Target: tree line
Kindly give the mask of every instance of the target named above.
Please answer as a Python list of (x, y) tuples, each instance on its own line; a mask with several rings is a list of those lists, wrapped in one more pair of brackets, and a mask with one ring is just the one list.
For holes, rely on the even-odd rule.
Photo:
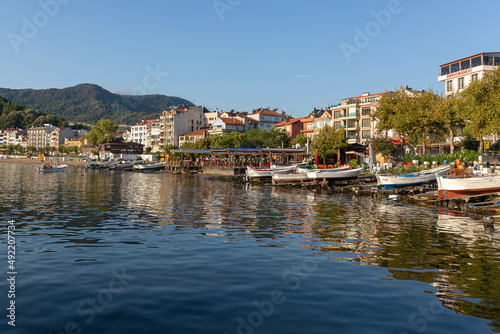
[(384, 131), (393, 130), (410, 143), (423, 145), (424, 149), (430, 143), (441, 141), (449, 141), (452, 154), (456, 136), (469, 136), (477, 139), (480, 143), (479, 152), (484, 152), (484, 142), (483, 137), (494, 134), (500, 133), (500, 66), (493, 71), (488, 73), (480, 80), (472, 82), (461, 92), (447, 97), (439, 96), (430, 88), (421, 92), (409, 91), (402, 86), (399, 90), (384, 93), (380, 99), (379, 105), (372, 117), (378, 122), (377, 127), (379, 135)]

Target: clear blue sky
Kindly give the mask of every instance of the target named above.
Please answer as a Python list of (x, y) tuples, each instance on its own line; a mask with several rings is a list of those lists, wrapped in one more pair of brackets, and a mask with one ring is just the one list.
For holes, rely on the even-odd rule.
[[(314, 107), (319, 108), (365, 92), (377, 93), (404, 84), (416, 89), (426, 89), (430, 85), (441, 92), (445, 87), (437, 81), (438, 65), (481, 52), (500, 51), (498, 32), (499, 1), (430, 1), (425, 0), (357, 1), (318, 0), (314, 1), (282, 0), (174, 0), (159, 1), (106, 0), (73, 0), (9, 1), (3, 0), (0, 18), (0, 88), (63, 88), (82, 83), (94, 83), (114, 92), (160, 94), (179, 96), (210, 109), (248, 111), (260, 107), (278, 108), (296, 117), (306, 116)], [(373, 12), (381, 14), (378, 22)], [(364, 39), (356, 31), (367, 34)], [(159, 71), (155, 77), (148, 73)]]

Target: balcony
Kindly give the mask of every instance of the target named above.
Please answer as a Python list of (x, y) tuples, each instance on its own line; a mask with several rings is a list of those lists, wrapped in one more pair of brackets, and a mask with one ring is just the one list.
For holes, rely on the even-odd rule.
[(359, 117), (359, 112), (350, 112), (349, 114), (348, 112), (348, 116), (349, 118), (352, 117)]
[(357, 124), (348, 124), (347, 127), (349, 130), (354, 129), (355, 129), (359, 128)]

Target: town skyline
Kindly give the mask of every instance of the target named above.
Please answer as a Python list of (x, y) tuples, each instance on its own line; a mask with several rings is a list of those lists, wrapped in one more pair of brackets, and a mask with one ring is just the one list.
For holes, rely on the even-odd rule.
[[(9, 66), (2, 69), (0, 86), (17, 89), (28, 88), (41, 89), (69, 87), (84, 82), (94, 83), (114, 92), (125, 94), (160, 94), (181, 97), (210, 109), (248, 111), (261, 107), (277, 108), (294, 117), (300, 117), (311, 110), (338, 103), (341, 99), (366, 92), (379, 93), (405, 85), (418, 90), (431, 87), (440, 93), (444, 92), (444, 85), (437, 81), (439, 66), (448, 62), (482, 52), (497, 51), (498, 47), (490, 37), (494, 30), (494, 16), (500, 8), (498, 3), (484, 2), (476, 6), (468, 6), (468, 2), (441, 3), (419, 2), (406, 0), (366, 1), (351, 3), (321, 1), (314, 4), (303, 2), (257, 2), (227, 0), (199, 1), (195, 5), (179, 1), (155, 2), (147, 6), (133, 2), (83, 3), (65, 0), (43, 0), (5, 4), (8, 16), (1, 30), (0, 46), (5, 50), (0, 59)], [(467, 6), (468, 20), (459, 20)]]

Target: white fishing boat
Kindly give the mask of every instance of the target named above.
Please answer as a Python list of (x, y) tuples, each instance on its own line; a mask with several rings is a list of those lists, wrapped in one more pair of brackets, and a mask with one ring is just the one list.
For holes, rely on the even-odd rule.
[(294, 173), (296, 168), (296, 166), (290, 166), (278, 168), (273, 168), (275, 169), (270, 168), (260, 169), (248, 166), (247, 165), (246, 172), (246, 176), (247, 180), (257, 179), (272, 178), (272, 174), (275, 173)]
[(394, 189), (411, 186), (419, 185), (427, 183), (436, 182), (436, 175), (442, 175), (446, 174), (451, 167), (451, 165), (445, 165), (437, 168), (426, 170), (420, 172), (397, 175), (386, 175), (378, 174), (377, 177), (378, 184), (377, 187), (379, 189)]
[(484, 175), (468, 177), (461, 177), (437, 176), (438, 190), (438, 196), (443, 199), (463, 197), (500, 192), (500, 174), (496, 174), (492, 175)]
[(62, 172), (69, 166), (67, 165), (61, 165), (46, 163), (45, 163), (41, 165), (43, 166), (38, 166), (37, 169), (40, 172)]
[(308, 178), (314, 180), (323, 180), (332, 182), (337, 181), (350, 180), (358, 178), (358, 177), (362, 170), (362, 168), (355, 169), (347, 169), (335, 171), (322, 170), (310, 172), (307, 173)]
[(134, 169), (141, 171), (148, 171), (165, 169), (166, 163), (165, 161), (162, 161), (157, 163), (151, 164), (138, 164), (133, 166)]
[(317, 171), (326, 172), (334, 172), (345, 171), (349, 169), (349, 165), (344, 167), (342, 167), (327, 169), (315, 169), (297, 168), (295, 173), (272, 173), (272, 181), (273, 185), (299, 183), (310, 180), (307, 173), (312, 172), (319, 172)]

